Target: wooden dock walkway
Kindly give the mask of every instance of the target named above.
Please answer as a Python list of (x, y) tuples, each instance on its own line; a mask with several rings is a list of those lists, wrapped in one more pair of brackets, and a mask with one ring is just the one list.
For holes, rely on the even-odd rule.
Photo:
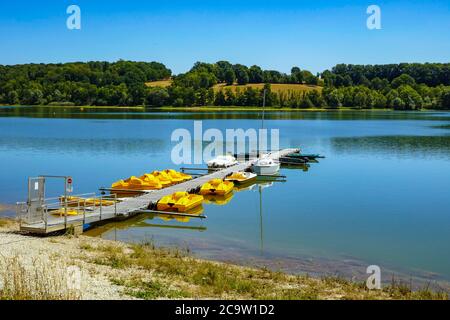
[[(247, 161), (236, 164), (237, 165), (210, 173), (188, 181), (155, 191), (150, 191), (131, 198), (126, 198), (122, 200), (114, 205), (94, 208), (90, 211), (86, 210), (85, 214), (81, 214), (74, 216), (61, 217), (48, 214), (42, 221), (34, 223), (21, 223), (21, 230), (28, 232), (40, 234), (46, 234), (57, 231), (62, 231), (71, 228), (83, 228), (84, 225), (98, 223), (118, 218), (126, 218), (138, 214), (143, 211), (148, 209), (151, 204), (155, 204), (163, 197), (181, 191), (192, 192), (204, 184), (212, 179), (222, 179), (234, 172), (239, 171), (244, 171), (250, 167), (253, 161)], [(298, 149), (285, 149), (271, 153), (267, 156), (273, 159), (277, 159), (291, 153), (298, 152)]]

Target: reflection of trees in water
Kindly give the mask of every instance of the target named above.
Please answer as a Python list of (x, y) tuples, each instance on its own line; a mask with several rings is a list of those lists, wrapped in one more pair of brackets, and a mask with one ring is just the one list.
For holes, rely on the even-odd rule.
[(121, 138), (105, 139), (100, 138), (90, 139), (58, 138), (13, 137), (4, 137), (0, 139), (0, 150), (16, 150), (35, 151), (53, 153), (73, 153), (71, 152), (84, 153), (109, 154), (132, 154), (155, 153), (167, 152), (171, 147), (170, 143), (162, 139), (119, 139)]
[[(0, 109), (0, 117), (16, 117), (49, 118), (86, 119), (182, 119), (186, 120), (219, 119), (260, 119), (262, 110), (257, 108), (253, 111), (208, 111), (207, 109), (203, 111), (172, 111), (168, 112), (160, 111), (144, 111), (131, 108), (127, 109), (107, 108), (93, 109), (85, 108), (43, 107), (5, 107)], [(448, 113), (442, 112), (427, 112), (421, 113), (417, 112), (367, 111), (323, 111), (319, 112), (305, 111), (276, 111), (266, 110), (264, 118), (276, 120), (281, 119), (290, 120), (288, 119), (297, 120), (305, 119), (314, 120), (417, 120), (449, 120)]]
[(362, 137), (339, 137), (331, 139), (331, 148), (338, 154), (372, 153), (386, 156), (387, 157), (409, 157), (411, 156), (423, 158), (450, 158), (450, 135), (445, 136), (384, 136)]

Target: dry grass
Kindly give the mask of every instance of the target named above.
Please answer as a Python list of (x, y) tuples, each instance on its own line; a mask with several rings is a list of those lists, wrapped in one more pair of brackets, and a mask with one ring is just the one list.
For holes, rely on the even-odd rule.
[(4, 258), (0, 260), (0, 300), (73, 300), (80, 299), (81, 294), (79, 291), (69, 289), (67, 280), (66, 267), (49, 262), (43, 262), (35, 259), (30, 266), (26, 267), (24, 263), (16, 256), (11, 258)]
[(10, 227), (15, 226), (16, 224), (15, 220), (7, 218), (0, 218), (0, 229), (6, 229)]
[[(323, 88), (320, 86), (301, 84), (271, 84), (271, 90), (278, 93), (281, 92), (290, 93), (288, 92), (296, 93), (301, 92), (299, 93), (306, 92), (316, 90), (321, 91)], [(214, 89), (216, 92), (221, 90), (230, 89), (235, 92), (237, 89), (241, 90), (245, 90), (245, 88), (250, 87), (256, 89), (263, 89), (264, 85), (263, 83), (242, 85), (235, 84), (230, 86), (223, 83), (221, 83), (214, 86)], [(170, 86), (173, 82), (173, 80), (164, 80), (149, 82), (145, 84), (149, 87), (166, 87)]]
[(162, 88), (169, 87), (173, 82), (173, 80), (171, 79), (167, 79), (169, 80), (163, 80), (148, 82), (146, 84), (147, 87), (164, 87)]
[[(447, 295), (428, 290), (412, 291), (406, 286), (395, 283), (381, 291), (371, 291), (366, 289), (363, 283), (355, 283), (339, 278), (329, 277), (320, 279), (307, 276), (295, 276), (262, 269), (245, 268), (227, 264), (194, 259), (186, 252), (178, 250), (159, 249), (150, 244), (129, 246), (125, 248), (112, 245), (89, 248), (98, 252), (92, 262), (116, 269), (125, 270), (136, 268), (140, 270), (143, 276), (135, 277), (124, 276), (112, 279), (114, 283), (122, 285), (127, 288), (126, 294), (139, 298), (149, 299), (164, 298), (199, 298), (250, 299), (293, 299), (297, 300), (316, 299), (448, 299)], [(121, 274), (132, 274), (125, 272)]]
[[(318, 86), (301, 84), (271, 84), (271, 88), (272, 92), (299, 93), (312, 91), (314, 90), (321, 91), (322, 87)], [(256, 89), (263, 89), (264, 85), (263, 82), (259, 84), (236, 85), (229, 86), (225, 84), (219, 84), (213, 87), (215, 91), (218, 91), (228, 89), (230, 89), (235, 92), (238, 89), (242, 91), (249, 87)]]

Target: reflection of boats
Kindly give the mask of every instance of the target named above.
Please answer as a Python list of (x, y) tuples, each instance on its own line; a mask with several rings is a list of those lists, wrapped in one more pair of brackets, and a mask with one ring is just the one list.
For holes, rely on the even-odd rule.
[[(111, 234), (114, 236), (114, 240), (118, 240), (117, 237), (117, 231), (124, 230), (131, 228), (151, 228), (174, 229), (178, 229), (196, 231), (205, 231), (207, 227), (199, 226), (185, 225), (186, 221), (181, 221), (182, 224), (166, 223), (158, 223), (155, 218), (161, 218), (161, 216), (153, 213), (143, 213), (145, 214), (140, 214), (125, 220), (122, 220), (97, 226), (95, 228), (87, 229), (84, 234), (88, 236), (101, 237), (103, 238), (104, 235)], [(203, 209), (201, 206), (192, 211), (191, 210), (192, 214), (201, 214)]]
[(194, 208), (201, 205), (203, 201), (203, 196), (194, 194), (190, 194), (186, 192), (175, 192), (174, 194), (166, 196), (160, 199), (157, 204), (157, 210), (163, 211), (172, 210), (176, 210), (180, 212), (185, 212)]
[(225, 205), (229, 203), (232, 199), (234, 196), (234, 194), (233, 193), (229, 193), (227, 194), (222, 196), (218, 195), (208, 195), (204, 196), (204, 203), (206, 204)]
[(296, 164), (288, 164), (282, 163), (282, 167), (286, 169), (299, 169), (305, 172), (309, 171), (310, 165), (306, 163)]
[(224, 179), (226, 181), (230, 181), (234, 183), (235, 184), (240, 185), (249, 184), (257, 180), (257, 176), (255, 173), (239, 171), (240, 172), (235, 172), (233, 173), (229, 176)]
[(236, 159), (236, 158), (231, 155), (221, 155), (207, 162), (208, 169), (209, 168), (226, 168), (237, 164), (238, 163)]
[(252, 191), (255, 187), (258, 184), (252, 183), (247, 183), (249, 184), (245, 184), (235, 185), (235, 186), (234, 190), (239, 192), (246, 191)]
[(262, 191), (263, 189), (272, 187), (274, 184), (274, 182), (265, 182), (263, 183), (259, 183), (259, 186)]
[(201, 195), (225, 195), (229, 193), (233, 190), (234, 186), (233, 182), (227, 181), (225, 181), (221, 179), (214, 179), (202, 185), (200, 192)]
[[(157, 217), (161, 219), (162, 220), (166, 221), (177, 220), (175, 221), (186, 223), (190, 221), (191, 217), (187, 216), (179, 216), (175, 214), (174, 215), (166, 214), (161, 214), (155, 213), (155, 217)], [(204, 209), (202, 205), (199, 205), (192, 209), (185, 212), (186, 214), (194, 216), (203, 214)]]
[(264, 157), (255, 161), (252, 165), (252, 171), (258, 175), (274, 175), (278, 173), (280, 169), (280, 164), (279, 162), (269, 158)]

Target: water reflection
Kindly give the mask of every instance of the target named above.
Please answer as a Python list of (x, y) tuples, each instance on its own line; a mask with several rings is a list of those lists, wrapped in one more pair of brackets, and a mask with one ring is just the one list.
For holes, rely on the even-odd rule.
[(425, 159), (430, 158), (450, 158), (450, 135), (444, 136), (382, 136), (360, 137), (337, 137), (331, 138), (331, 147), (334, 153), (338, 154), (353, 155), (365, 155), (370, 154), (379, 157), (391, 157), (408, 158), (412, 157)]
[[(5, 106), (0, 108), (0, 117), (20, 117), (43, 118), (84, 119), (178, 119), (193, 120), (208, 119), (212, 120), (229, 119), (261, 119), (262, 110), (257, 109), (248, 111), (228, 111), (227, 112), (204, 109), (192, 108), (193, 111), (163, 111), (159, 110), (147, 111), (137, 108), (94, 108), (72, 107), (11, 107)], [(265, 119), (282, 120), (391, 120), (440, 120), (444, 121), (449, 120), (449, 114), (446, 112), (401, 112), (372, 110), (364, 111), (334, 111), (330, 110), (318, 111), (306, 111), (266, 110), (265, 115)]]
[(50, 138), (27, 136), (29, 137), (0, 137), (0, 150), (43, 152), (46, 153), (74, 153), (72, 154), (87, 153), (92, 154), (93, 150), (98, 154), (122, 154), (134, 155), (146, 153), (163, 153), (170, 149), (170, 144), (165, 140), (156, 138), (152, 139), (110, 138), (98, 138), (86, 139), (68, 138), (48, 137)]

